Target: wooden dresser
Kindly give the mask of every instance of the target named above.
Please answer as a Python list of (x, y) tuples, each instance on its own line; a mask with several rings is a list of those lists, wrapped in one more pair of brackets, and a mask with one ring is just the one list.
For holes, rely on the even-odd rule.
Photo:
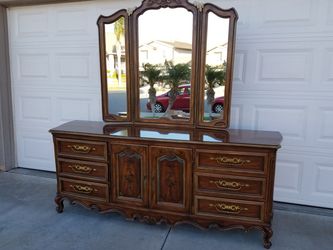
[(270, 248), (272, 232), (271, 226), (272, 212), (272, 205), (276, 152), (280, 145), (282, 138), (279, 132), (239, 130), (171, 129), (160, 129), (144, 126), (83, 121), (72, 121), (49, 131), (53, 134), (57, 169), (57, 195), (55, 199), (59, 214), (64, 210), (63, 200), (67, 199), (73, 204), (80, 204), (88, 208), (96, 208), (102, 212), (119, 212), (129, 219), (137, 219), (151, 223), (165, 222), (169, 224), (174, 224), (182, 222), (194, 224), (206, 228), (213, 226), (224, 228), (261, 229), (264, 234), (264, 247)]
[(100, 16), (97, 20), (99, 39), (101, 89), (103, 122), (73, 121), (50, 130), (54, 139), (57, 173), (57, 212), (63, 212), (63, 199), (105, 212), (119, 212), (127, 218), (154, 223), (165, 222), (169, 224), (189, 223), (205, 228), (215, 226), (225, 229), (234, 228), (249, 229), (256, 228), (263, 231), (264, 247), (270, 248), (272, 235), (271, 222), (276, 153), (282, 139), (280, 132), (272, 132), (228, 129), (230, 122), (233, 70), (235, 50), (237, 13), (235, 9), (224, 9), (216, 5), (185, 0), (143, 0), (139, 7), (119, 10), (108, 16)]

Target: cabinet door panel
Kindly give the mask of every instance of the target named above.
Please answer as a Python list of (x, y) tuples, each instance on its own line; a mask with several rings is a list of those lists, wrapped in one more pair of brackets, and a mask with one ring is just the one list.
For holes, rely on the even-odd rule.
[(135, 204), (139, 206), (143, 206), (147, 205), (146, 185), (147, 173), (147, 163), (146, 159), (147, 151), (147, 146), (122, 145), (111, 145), (112, 155), (112, 171), (113, 175), (112, 179), (113, 183), (112, 201), (115, 202)]
[(191, 158), (192, 152), (190, 149), (176, 148), (169, 148), (151, 147), (151, 165), (150, 163), (151, 170), (151, 208), (164, 209), (170, 211), (189, 212), (191, 193), (191, 168), (192, 162)]

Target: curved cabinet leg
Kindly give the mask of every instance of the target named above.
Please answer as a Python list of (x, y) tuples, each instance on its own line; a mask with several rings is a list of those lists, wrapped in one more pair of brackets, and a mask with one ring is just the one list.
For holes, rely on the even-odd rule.
[(264, 233), (263, 238), (263, 242), (264, 240), (263, 244), (266, 249), (269, 249), (272, 245), (271, 240), (273, 233), (272, 229), (269, 227), (264, 227), (263, 230)]
[(64, 209), (63, 197), (62, 197), (58, 195), (55, 197), (55, 202), (57, 206), (56, 209), (56, 210), (58, 213), (62, 213)]

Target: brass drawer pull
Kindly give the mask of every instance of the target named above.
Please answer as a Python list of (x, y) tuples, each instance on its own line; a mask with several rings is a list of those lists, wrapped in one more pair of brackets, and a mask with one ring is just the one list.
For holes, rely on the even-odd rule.
[(72, 169), (74, 172), (79, 173), (89, 174), (93, 171), (97, 171), (95, 170), (97, 169), (86, 166), (76, 164), (74, 165), (68, 165), (68, 167)]
[(93, 191), (95, 192), (99, 191), (98, 190), (88, 186), (75, 185), (71, 185), (69, 186), (75, 190), (73, 191), (80, 193), (89, 194), (93, 192)]
[(218, 157), (211, 157), (210, 160), (214, 160), (219, 164), (227, 164), (242, 165), (246, 163), (251, 163), (251, 161), (249, 160), (244, 160), (240, 158), (236, 158), (236, 157), (231, 158), (224, 156), (220, 156)]
[(218, 203), (216, 204), (209, 204), (209, 207), (214, 207), (218, 212), (230, 214), (238, 214), (242, 211), (248, 211), (248, 209), (246, 208), (241, 207), (237, 205), (231, 204), (233, 205), (229, 205), (222, 203)]
[(223, 180), (215, 180), (217, 181), (210, 180), (209, 183), (214, 184), (219, 188), (223, 189), (234, 190), (239, 190), (243, 188), (244, 187), (248, 187), (251, 185), (247, 184), (241, 184), (243, 183), (233, 181), (231, 182)]
[(86, 154), (96, 150), (94, 147), (92, 147), (85, 145), (81, 145), (75, 144), (73, 145), (68, 145), (67, 147), (71, 149), (73, 152), (80, 153), (84, 153)]

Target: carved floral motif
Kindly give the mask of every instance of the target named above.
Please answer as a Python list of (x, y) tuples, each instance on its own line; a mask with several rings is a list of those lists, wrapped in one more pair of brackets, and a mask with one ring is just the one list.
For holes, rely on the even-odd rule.
[(120, 177), (119, 193), (121, 196), (132, 197), (141, 197), (141, 191), (140, 186), (141, 178), (140, 180), (141, 172), (141, 155), (136, 152), (127, 149), (118, 154), (118, 158), (119, 162), (118, 163), (119, 179)]
[(177, 203), (181, 203), (183, 199), (182, 184), (183, 176), (184, 160), (175, 155), (164, 155), (158, 159), (158, 171), (160, 174), (160, 182), (158, 183), (159, 187), (159, 197), (160, 201), (166, 202)]

